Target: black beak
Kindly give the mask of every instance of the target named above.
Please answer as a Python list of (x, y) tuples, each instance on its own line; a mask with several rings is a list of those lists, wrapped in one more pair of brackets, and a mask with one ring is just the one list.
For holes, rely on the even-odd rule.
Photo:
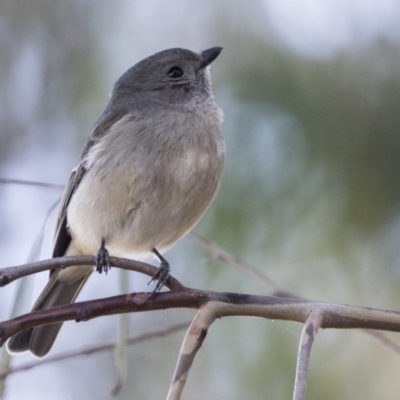
[(200, 65), (200, 69), (202, 69), (206, 67), (212, 63), (218, 56), (222, 50), (222, 47), (213, 47), (202, 52), (201, 55), (202, 59)]

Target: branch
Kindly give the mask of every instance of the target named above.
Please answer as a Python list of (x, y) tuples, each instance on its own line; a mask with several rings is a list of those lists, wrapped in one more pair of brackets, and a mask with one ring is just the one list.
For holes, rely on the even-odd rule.
[(309, 363), (311, 351), (315, 336), (321, 325), (323, 313), (318, 309), (312, 311), (308, 317), (303, 329), (300, 341), (299, 351), (296, 370), (296, 374), (294, 391), (293, 400), (305, 400), (307, 377)]
[(188, 330), (182, 345), (173, 378), (171, 383), (167, 397), (167, 400), (179, 400), (188, 376), (189, 371), (196, 355), (206, 337), (209, 328), (214, 321), (218, 314), (218, 303), (207, 303), (204, 307), (200, 308), (196, 316), (190, 326)]
[[(102, 316), (122, 313), (161, 310), (172, 308), (187, 308), (200, 309), (185, 338), (169, 394), (169, 400), (178, 400), (195, 355), (205, 337), (208, 328), (215, 318), (230, 316), (254, 316), (272, 319), (296, 321), (306, 323), (310, 315), (318, 317), (319, 324), (315, 324), (314, 328), (355, 328), (383, 330), (400, 332), (400, 312), (375, 309), (329, 303), (316, 302), (299, 299), (206, 291), (186, 288), (171, 276), (166, 284), (172, 291), (160, 293), (150, 298), (150, 293), (134, 293), (94, 300), (75, 303), (45, 310), (35, 311), (0, 323), (0, 347), (4, 344), (8, 338), (22, 331), (37, 326), (70, 320), (85, 321)], [(89, 265), (95, 262), (95, 256), (75, 256), (48, 260), (23, 266), (6, 268), (0, 271), (0, 281), (9, 282), (22, 276), (43, 270), (74, 265)], [(116, 267), (137, 271), (152, 276), (157, 269), (153, 266), (140, 262), (112, 257), (110, 261)], [(299, 369), (306, 372), (311, 344), (309, 334), (313, 320), (312, 318), (303, 331), (302, 344), (307, 338), (309, 345), (299, 352)], [(302, 373), (296, 382), (297, 393), (305, 393), (305, 384), (306, 374)], [(303, 384), (304, 390), (298, 387)]]
[(0, 347), (10, 337), (23, 330), (46, 324), (74, 320), (78, 322), (85, 321), (102, 316), (130, 312), (139, 312), (170, 309), (171, 308), (190, 308), (197, 309), (209, 302), (218, 302), (218, 317), (233, 316), (254, 316), (272, 319), (295, 321), (305, 323), (310, 312), (317, 309), (322, 312), (321, 328), (336, 328), (341, 329), (356, 328), (384, 330), (400, 332), (400, 312), (375, 309), (329, 303), (316, 302), (294, 299), (269, 296), (258, 296), (242, 294), (205, 291), (186, 288), (167, 292), (160, 293), (149, 299), (150, 293), (134, 293), (94, 300), (75, 303), (46, 310), (35, 311), (0, 323)]
[[(0, 270), (0, 288), (22, 277), (30, 275), (35, 273), (58, 268), (62, 268), (62, 269), (73, 266), (90, 265), (96, 265), (96, 256), (69, 256), (63, 257), (55, 258), (13, 267), (7, 267)], [(157, 270), (157, 268), (149, 264), (129, 259), (114, 257), (109, 257), (112, 266), (117, 268), (139, 272), (152, 277)], [(167, 282), (166, 286), (172, 290), (180, 290), (185, 287), (178, 281), (171, 276)]]
[[(253, 316), (271, 319), (288, 320), (306, 323), (310, 312), (319, 316), (321, 328), (363, 328), (394, 331), (400, 332), (400, 312), (380, 310), (346, 305), (313, 302), (295, 299), (266, 296), (257, 296), (229, 293), (211, 292), (185, 288), (181, 290), (160, 293), (149, 299), (150, 293), (135, 293), (67, 305), (46, 310), (37, 311), (0, 323), (0, 345), (4, 344), (9, 337), (21, 331), (40, 325), (71, 320), (84, 321), (104, 315), (129, 312), (139, 312), (175, 308), (202, 308), (193, 322), (183, 345), (170, 391), (169, 400), (178, 400), (195, 355), (203, 340), (209, 325), (216, 318), (221, 318), (227, 316)], [(307, 352), (305, 358), (299, 355), (299, 365), (308, 365)], [(300, 381), (306, 378), (304, 374)]]

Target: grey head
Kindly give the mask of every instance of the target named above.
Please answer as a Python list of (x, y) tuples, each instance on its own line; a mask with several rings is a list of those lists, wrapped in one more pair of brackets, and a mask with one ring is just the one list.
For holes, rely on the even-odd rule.
[(199, 103), (213, 98), (209, 70), (208, 66), (217, 58), (221, 51), (222, 47), (214, 47), (199, 53), (179, 48), (175, 48), (162, 51), (140, 61), (124, 73), (115, 84), (111, 96), (110, 102), (115, 106), (126, 104), (131, 101), (137, 103), (138, 98), (142, 101), (154, 101), (174, 105), (182, 104)]

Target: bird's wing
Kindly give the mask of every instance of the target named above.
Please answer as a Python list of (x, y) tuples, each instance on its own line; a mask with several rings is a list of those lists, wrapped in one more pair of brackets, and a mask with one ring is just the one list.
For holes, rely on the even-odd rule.
[(85, 159), (91, 147), (104, 137), (113, 125), (123, 117), (127, 113), (122, 111), (108, 111), (106, 110), (96, 123), (87, 143), (82, 152), (78, 162), (72, 172), (64, 191), (61, 203), (56, 229), (53, 251), (53, 257), (60, 257), (64, 255), (71, 241), (71, 237), (67, 227), (67, 212), (68, 206), (73, 195), (87, 171), (85, 161)]

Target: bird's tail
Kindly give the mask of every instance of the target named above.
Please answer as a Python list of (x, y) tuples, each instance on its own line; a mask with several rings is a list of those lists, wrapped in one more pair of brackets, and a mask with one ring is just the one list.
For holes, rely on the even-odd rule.
[[(34, 305), (32, 311), (43, 310), (67, 304), (73, 303), (92, 271), (92, 267), (89, 269), (82, 266), (77, 267), (71, 267), (66, 270), (55, 270), (48, 283)], [(40, 326), (23, 331), (11, 337), (7, 344), (9, 352), (15, 353), (29, 350), (38, 357), (44, 357), (51, 349), (62, 325), (62, 322)], [(73, 269), (77, 272), (73, 280), (60, 279), (60, 271), (64, 273), (69, 270), (70, 275)]]

